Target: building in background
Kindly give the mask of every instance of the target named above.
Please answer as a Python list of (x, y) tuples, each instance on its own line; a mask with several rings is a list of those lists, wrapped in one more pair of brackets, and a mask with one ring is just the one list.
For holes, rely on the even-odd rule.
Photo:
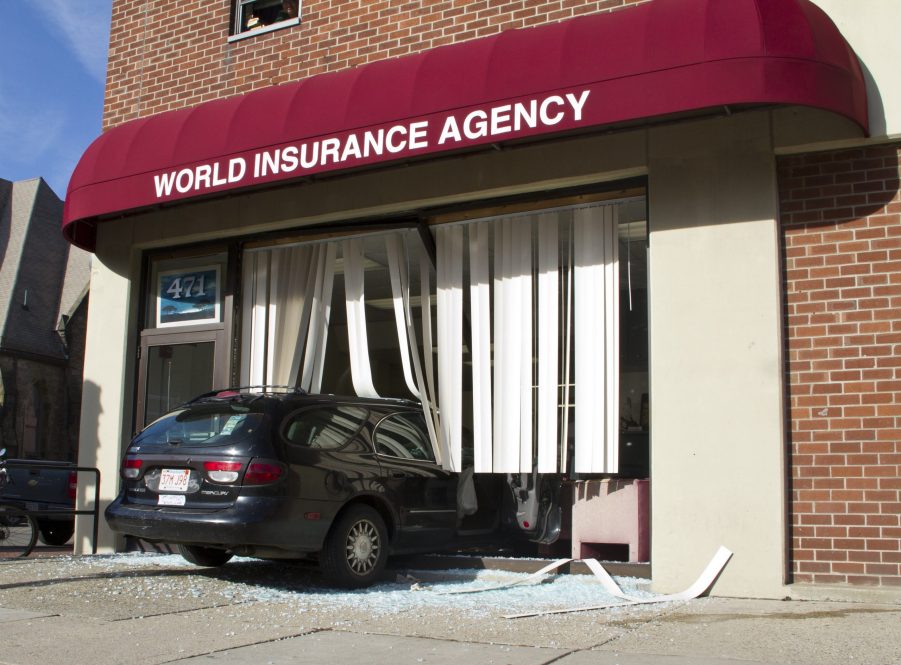
[(69, 461), (76, 461), (81, 403), (82, 371), (90, 273), (90, 254), (66, 242), (58, 232), (64, 204), (41, 178), (16, 182), (0, 180), (0, 447), (5, 447), (9, 457)]
[[(102, 468), (104, 500), (115, 497), (122, 446), (134, 430), (190, 394), (232, 383), (289, 383), (321, 391), (424, 397), (447, 466), (485, 473), (542, 473), (565, 481), (574, 556), (628, 551), (626, 558), (652, 561), (655, 589), (685, 588), (720, 544), (736, 553), (713, 593), (763, 597), (896, 597), (901, 580), (901, 453), (898, 396), (901, 90), (896, 74), (901, 48), (891, 32), (901, 19), (901, 5), (830, 0), (650, 0), (646, 1), (287, 3), (282, 15), (271, 0), (114, 1), (103, 134), (84, 154), (69, 186), (63, 225), (67, 238), (95, 254), (81, 430), (81, 464)], [(87, 522), (75, 546), (87, 550)], [(103, 547), (120, 547), (107, 531)]]

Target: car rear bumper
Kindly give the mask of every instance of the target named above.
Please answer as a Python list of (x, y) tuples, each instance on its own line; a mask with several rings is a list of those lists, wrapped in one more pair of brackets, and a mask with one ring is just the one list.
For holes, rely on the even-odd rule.
[(114, 531), (150, 541), (235, 548), (243, 546), (273, 547), (295, 552), (315, 552), (321, 549), (328, 527), (325, 520), (304, 520), (288, 500), (278, 497), (239, 497), (235, 504), (225, 509), (207, 510), (127, 503), (121, 494), (105, 511), (105, 518)]

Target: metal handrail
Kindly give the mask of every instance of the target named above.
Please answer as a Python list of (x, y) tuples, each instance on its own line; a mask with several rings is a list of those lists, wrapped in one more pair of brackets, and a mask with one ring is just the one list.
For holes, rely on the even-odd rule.
[[(93, 473), (95, 478), (94, 497), (93, 508), (82, 510), (73, 509), (31, 510), (25, 510), (29, 515), (37, 517), (50, 517), (64, 515), (70, 515), (74, 516), (85, 515), (93, 515), (92, 546), (92, 554), (96, 554), (99, 528), (100, 484), (101, 475), (99, 469), (95, 467), (85, 467), (66, 462), (39, 461), (16, 459), (7, 459), (2, 463), (8, 468), (24, 468), (43, 469), (66, 470), (78, 473)], [(22, 503), (14, 499), (6, 499), (7, 503), (17, 504)]]

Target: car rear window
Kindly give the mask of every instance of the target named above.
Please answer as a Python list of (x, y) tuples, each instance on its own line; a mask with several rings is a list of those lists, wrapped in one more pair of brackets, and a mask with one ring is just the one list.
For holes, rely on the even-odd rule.
[(155, 421), (142, 431), (134, 441), (135, 444), (148, 445), (165, 443), (192, 446), (222, 445), (236, 442), (251, 435), (261, 427), (265, 417), (262, 413), (250, 411), (246, 406), (230, 404), (207, 404), (186, 407), (169, 413)]

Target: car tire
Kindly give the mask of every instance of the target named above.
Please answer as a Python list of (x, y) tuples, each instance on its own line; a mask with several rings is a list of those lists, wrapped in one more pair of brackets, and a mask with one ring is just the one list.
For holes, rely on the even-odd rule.
[(180, 555), (189, 562), (196, 565), (207, 567), (216, 567), (224, 565), (233, 557), (232, 553), (222, 549), (184, 545), (179, 544), (176, 547)]
[(70, 540), (74, 532), (74, 522), (56, 521), (52, 522), (48, 521), (39, 521), (38, 525), (39, 529), (39, 539), (45, 544), (49, 546), (63, 546)]
[(357, 504), (348, 508), (331, 528), (320, 556), (320, 566), (325, 577), (333, 584), (347, 588), (359, 588), (372, 585), (381, 575), (385, 567), (388, 553), (388, 542), (387, 531), (383, 518), (375, 509), (367, 505)]

